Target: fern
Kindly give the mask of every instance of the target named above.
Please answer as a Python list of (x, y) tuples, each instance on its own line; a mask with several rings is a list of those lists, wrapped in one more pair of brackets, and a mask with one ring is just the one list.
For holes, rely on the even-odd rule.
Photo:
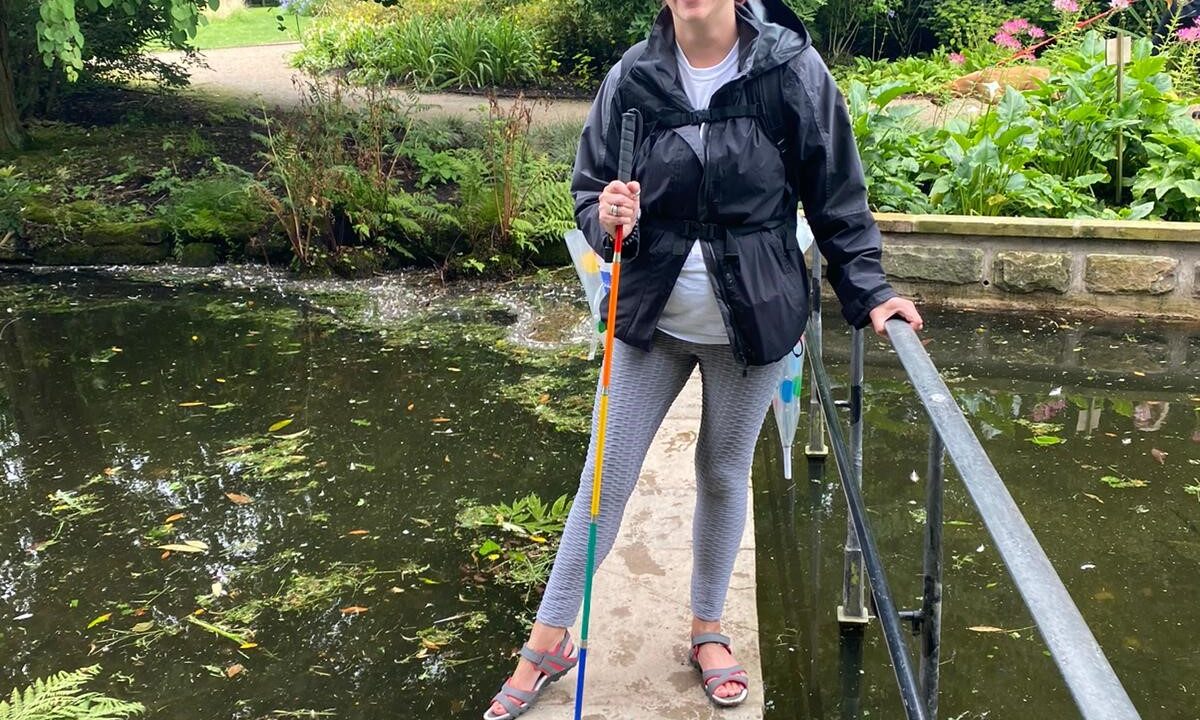
[(83, 692), (82, 686), (97, 676), (100, 670), (100, 665), (94, 665), (75, 671), (63, 671), (49, 677), (36, 680), (22, 692), (14, 689), (8, 701), (0, 701), (0, 720), (119, 720), (144, 712), (144, 706), (108, 697), (95, 692)]

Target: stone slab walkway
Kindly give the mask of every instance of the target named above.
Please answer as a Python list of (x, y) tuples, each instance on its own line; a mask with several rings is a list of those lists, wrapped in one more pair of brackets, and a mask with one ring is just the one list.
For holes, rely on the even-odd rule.
[[(269, 106), (292, 107), (298, 104), (300, 95), (295, 82), (302, 75), (290, 65), (290, 57), (301, 47), (297, 42), (257, 46), (207, 50), (201, 55), (205, 66), (192, 68), (191, 89), (217, 98), (265, 104)], [(428, 115), (471, 117), (477, 115), (476, 110), (487, 105), (487, 99), (481, 96), (446, 93), (420, 94), (420, 102), (429, 106)], [(534, 119), (535, 124), (544, 125), (568, 122), (582, 125), (590, 108), (590, 102), (579, 100), (554, 100), (536, 103)], [(164, 60), (179, 61), (179, 53), (160, 53)], [(502, 97), (501, 104), (506, 105), (513, 101)]]
[[(688, 607), (692, 553), (691, 533), (695, 496), (693, 457), (701, 410), (700, 378), (693, 376), (666, 417), (648, 453), (639, 484), (629, 504), (617, 543), (595, 579), (584, 717), (589, 720), (760, 720), (763, 712), (757, 614), (753, 512), (748, 510), (747, 525), (731, 584), (724, 621), (726, 633), (732, 637), (737, 658), (748, 670), (753, 681), (749, 699), (737, 709), (716, 709), (700, 690), (699, 675), (687, 663), (690, 612)], [(537, 707), (525, 716), (531, 720), (547, 720), (572, 717), (576, 678), (574, 673), (546, 690)]]

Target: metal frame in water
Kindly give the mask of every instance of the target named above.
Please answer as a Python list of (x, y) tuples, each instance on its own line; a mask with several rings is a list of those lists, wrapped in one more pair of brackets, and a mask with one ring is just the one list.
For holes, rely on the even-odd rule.
[[(806, 448), (810, 481), (821, 482), (829, 450), (824, 442), (827, 434), (847, 503), (848, 526), (841, 603), (837, 609), (846, 648), (855, 649), (860, 669), (863, 627), (878, 617), (908, 720), (937, 720), (942, 606), (942, 536), (945, 454), (950, 456), (1084, 720), (1134, 720), (1140, 717), (1092, 633), (914, 331), (901, 319), (887, 321), (888, 337), (930, 421), (922, 604), (918, 610), (899, 610), (889, 587), (863, 499), (863, 386), (864, 330), (852, 331), (849, 400), (835, 401), (823, 360), (821, 312), (821, 258), (813, 248), (811, 316), (806, 336), (807, 354), (812, 370), (809, 440)], [(919, 639), (919, 667), (915, 670), (901, 629), (906, 621)], [(847, 442), (838, 409), (849, 411), (849, 442)], [(867, 606), (868, 588), (875, 616)]]

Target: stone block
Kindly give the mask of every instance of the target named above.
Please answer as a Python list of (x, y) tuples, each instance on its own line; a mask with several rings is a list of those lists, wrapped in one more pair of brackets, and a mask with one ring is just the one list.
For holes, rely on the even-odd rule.
[(187, 243), (179, 246), (179, 264), (188, 267), (208, 267), (215, 266), (219, 260), (219, 253), (216, 245), (211, 243)]
[(158, 219), (138, 222), (99, 222), (84, 228), (81, 235), (83, 242), (88, 245), (99, 246), (144, 245), (155, 245), (163, 243), (167, 229), (166, 224)]
[(1142, 294), (1157, 295), (1169, 293), (1175, 289), (1178, 283), (1177, 270), (1180, 261), (1171, 257), (1106, 254), (1089, 254), (1086, 259), (1085, 285), (1088, 291), (1100, 294)]
[(79, 243), (69, 243), (39, 247), (33, 250), (33, 258), (37, 263), (47, 265), (141, 265), (161, 263), (168, 258), (168, 248), (164, 245), (141, 245), (143, 244), (93, 246)]
[(1047, 253), (1020, 251), (1003, 251), (996, 254), (993, 263), (993, 284), (1001, 290), (1014, 293), (1025, 293), (1045, 291), (1063, 294), (1068, 290), (1070, 282), (1070, 256), (1064, 253)]
[(883, 255), (883, 264), (888, 276), (892, 279), (964, 285), (982, 281), (983, 261), (983, 250), (974, 248), (885, 245)]
[(1200, 299), (1200, 262), (1197, 262), (1194, 267), (1193, 276), (1193, 297)]

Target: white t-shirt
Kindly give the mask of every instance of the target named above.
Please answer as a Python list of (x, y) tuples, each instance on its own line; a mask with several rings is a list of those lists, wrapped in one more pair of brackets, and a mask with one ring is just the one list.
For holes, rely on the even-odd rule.
[[(699, 242), (693, 242), (692, 246), (658, 323), (658, 329), (681, 340), (701, 344), (729, 344), (722, 316), (713, 291)], [(736, 43), (727, 56), (718, 64), (709, 68), (695, 68), (690, 65), (681, 49), (676, 45), (676, 55), (680, 78), (687, 95), (695, 110), (706, 108), (714, 92), (736, 75), (738, 67), (738, 47)], [(705, 138), (706, 125), (700, 127), (702, 143)]]

